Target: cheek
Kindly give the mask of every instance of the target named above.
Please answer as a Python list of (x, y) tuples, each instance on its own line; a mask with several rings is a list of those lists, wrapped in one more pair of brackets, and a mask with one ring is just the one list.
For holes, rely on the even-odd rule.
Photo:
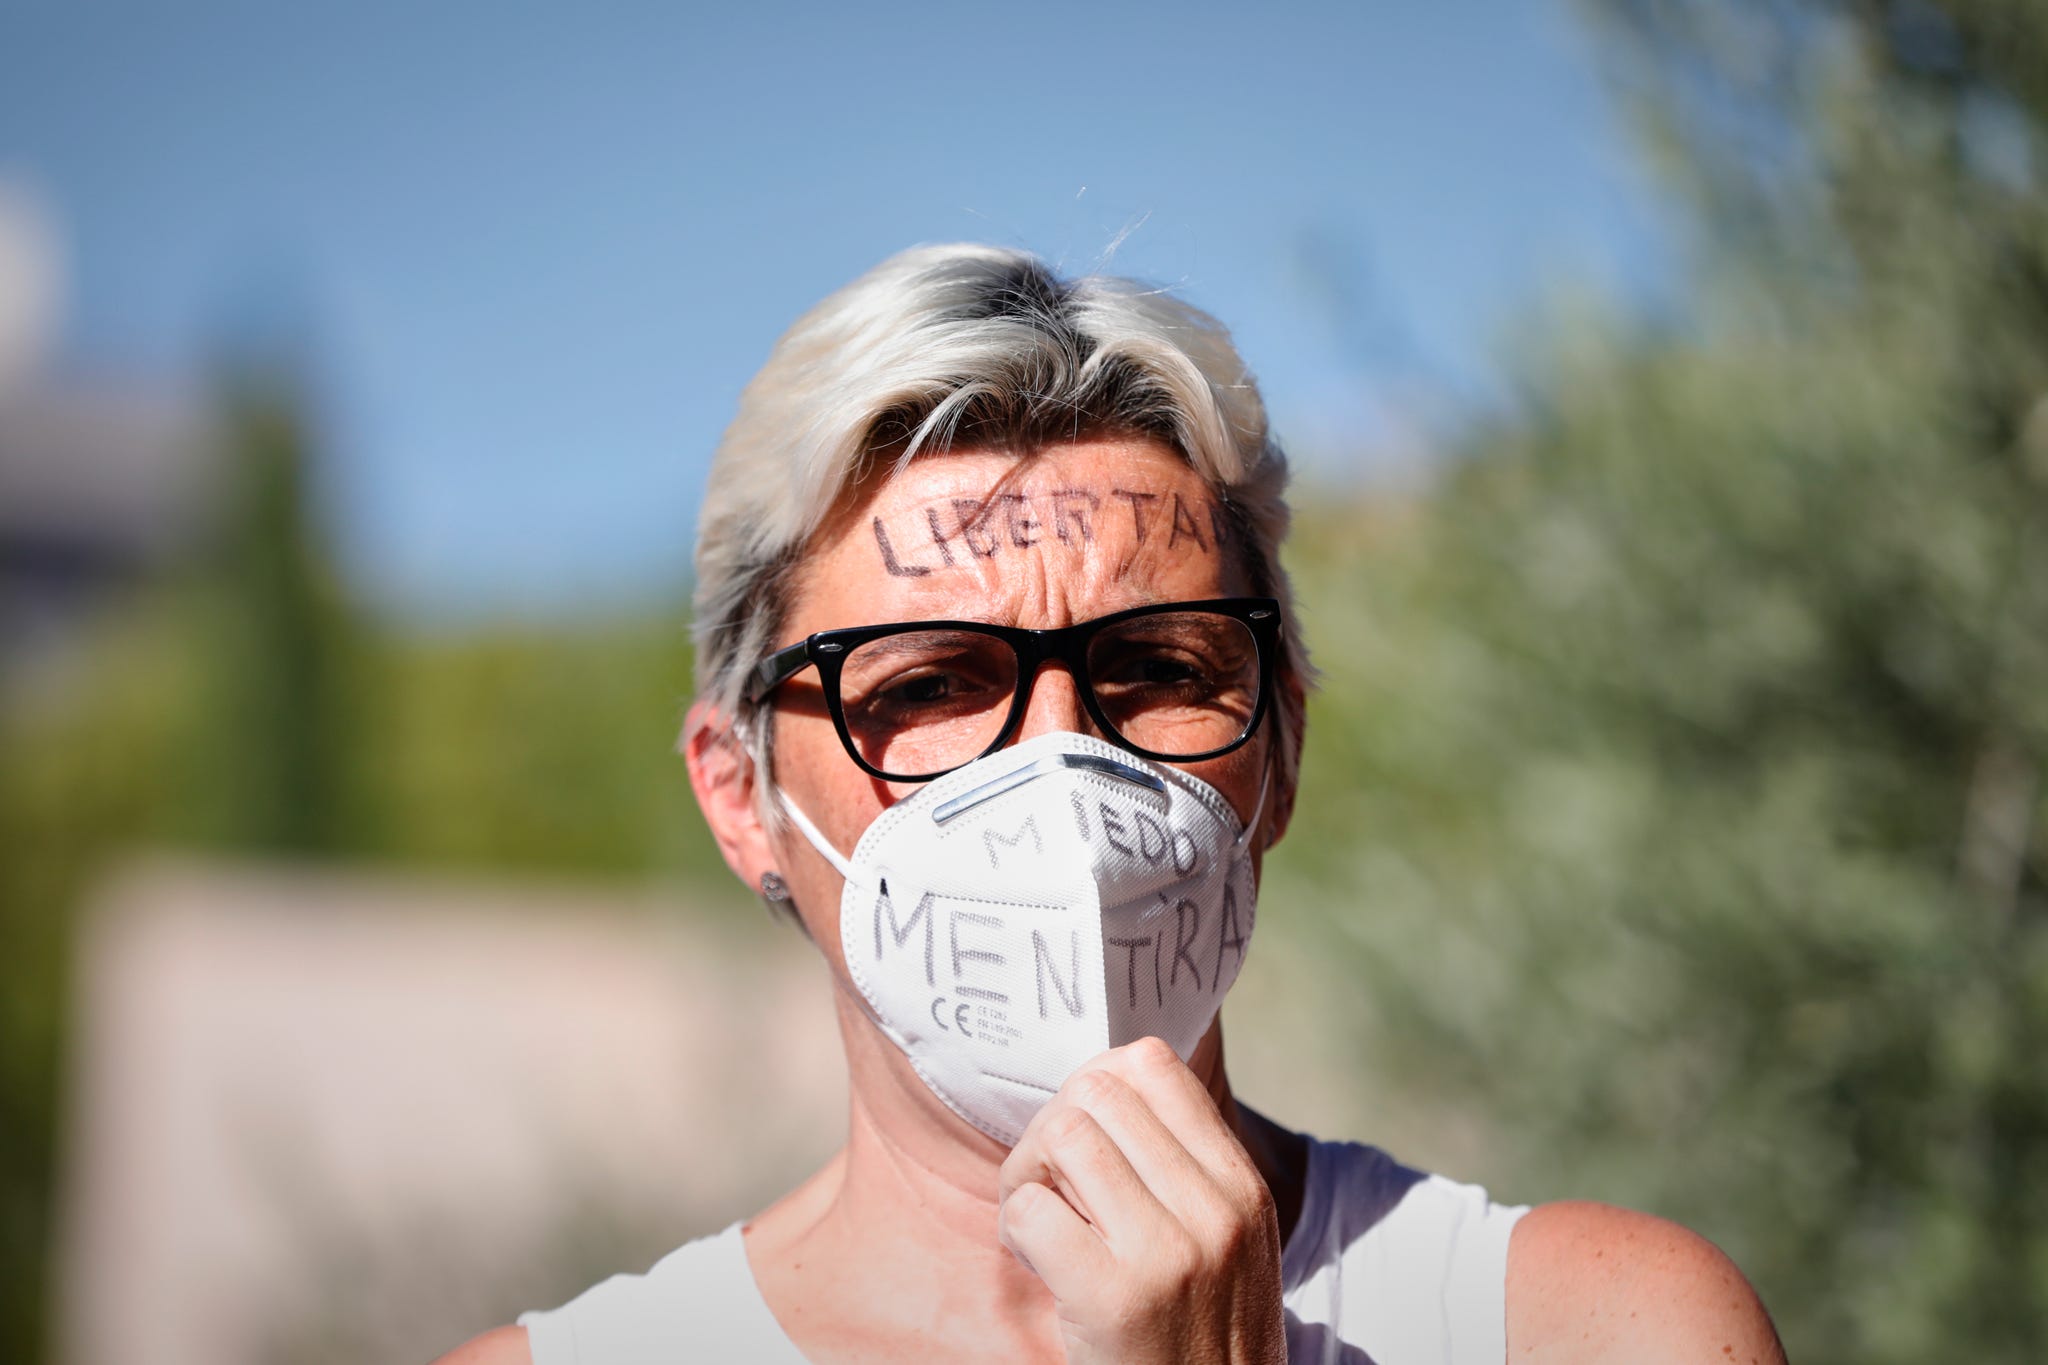
[[(843, 882), (834, 869), (816, 852), (795, 824), (785, 819), (777, 842), (776, 855), (798, 917), (807, 935), (824, 955), (835, 974), (844, 975), (839, 930)], [(803, 804), (801, 797), (792, 797)]]
[[(773, 741), (775, 780), (843, 852), (850, 849), (852, 837), (864, 828), (867, 816), (858, 810), (866, 777), (850, 760), (828, 715), (779, 715)], [(849, 814), (854, 818), (851, 830), (847, 828)]]
[[(1250, 817), (1257, 806), (1271, 751), (1270, 740), (1262, 736), (1267, 726), (1262, 724), (1262, 735), (1225, 757), (1190, 769), (1193, 775), (1217, 789), (1231, 804), (1240, 819)], [(1265, 799), (1266, 812), (1259, 813), (1262, 820), (1275, 802), (1275, 790), (1268, 788)]]
[[(890, 798), (886, 790), (852, 765), (829, 720), (786, 717), (777, 724), (775, 778), (789, 800), (801, 808), (840, 855), (850, 859), (862, 834)], [(844, 883), (835, 868), (819, 853), (793, 821), (783, 819), (774, 850), (804, 926), (836, 974), (844, 976), (838, 923)]]

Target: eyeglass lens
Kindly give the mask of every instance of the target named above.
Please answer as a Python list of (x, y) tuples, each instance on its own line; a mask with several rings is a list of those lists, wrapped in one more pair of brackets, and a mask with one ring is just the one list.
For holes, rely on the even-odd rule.
[[(1019, 661), (1013, 649), (1001, 639), (971, 631), (938, 629), (890, 634), (850, 650), (840, 672), (839, 692), (848, 734), (864, 761), (883, 772), (908, 777), (932, 775), (970, 762), (996, 742), (1019, 686)], [(1090, 638), (1083, 685), (1090, 686), (1105, 720), (1129, 745), (1168, 757), (1192, 757), (1226, 747), (1242, 737), (1256, 712), (1260, 681), (1257, 641), (1245, 623), (1213, 612), (1167, 612), (1131, 618), (1103, 628)]]

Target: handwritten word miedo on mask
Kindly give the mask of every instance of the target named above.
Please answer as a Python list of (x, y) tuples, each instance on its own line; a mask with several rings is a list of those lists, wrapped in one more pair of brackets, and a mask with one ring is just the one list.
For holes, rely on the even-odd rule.
[(1206, 554), (1227, 544), (1231, 529), (1229, 514), (1214, 501), (1171, 492), (1116, 488), (1096, 489), (1064, 487), (1045, 491), (1005, 491), (986, 498), (957, 497), (895, 518), (893, 527), (880, 516), (871, 518), (871, 527), (883, 566), (892, 576), (915, 577), (1006, 554), (1030, 553), (1049, 543), (1076, 551), (1094, 543), (1107, 518), (1127, 518), (1135, 543), (1141, 546), (1157, 536), (1170, 551), (1188, 545)]

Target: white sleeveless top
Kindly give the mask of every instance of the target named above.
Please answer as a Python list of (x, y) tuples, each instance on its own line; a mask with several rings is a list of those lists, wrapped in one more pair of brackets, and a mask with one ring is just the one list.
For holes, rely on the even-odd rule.
[[(1502, 1365), (1506, 1358), (1504, 1288), (1510, 1232), (1526, 1208), (1494, 1205), (1483, 1189), (1403, 1167), (1375, 1147), (1310, 1139), (1303, 1208), (1283, 1251), (1283, 1294), (1290, 1365)], [(692, 1241), (663, 1257), (644, 1275), (616, 1274), (554, 1310), (521, 1312), (534, 1365), (671, 1365), (699, 1361), (807, 1365), (757, 1292), (736, 1221), (718, 1234)]]

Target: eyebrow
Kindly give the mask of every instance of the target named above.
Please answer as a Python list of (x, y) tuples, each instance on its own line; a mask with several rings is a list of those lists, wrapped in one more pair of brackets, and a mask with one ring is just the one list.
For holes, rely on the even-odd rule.
[[(1124, 594), (1115, 602), (1074, 622), (1076, 624), (1142, 606), (1160, 605), (1183, 600), (1200, 600), (1168, 595), (1153, 589)], [(947, 616), (927, 618), (935, 623), (945, 621), (1021, 628), (1021, 624), (1014, 613), (997, 614), (964, 610)], [(911, 617), (860, 624), (885, 625), (918, 625), (922, 618)]]
[[(857, 648), (862, 656), (917, 653), (909, 642), (916, 637), (906, 633), (886, 636), (869, 641)], [(946, 626), (934, 626), (932, 633), (949, 634)], [(970, 632), (954, 632), (971, 638), (990, 639), (994, 637), (975, 636)], [(888, 623), (916, 625), (916, 622)], [(992, 622), (980, 624), (997, 624)]]

